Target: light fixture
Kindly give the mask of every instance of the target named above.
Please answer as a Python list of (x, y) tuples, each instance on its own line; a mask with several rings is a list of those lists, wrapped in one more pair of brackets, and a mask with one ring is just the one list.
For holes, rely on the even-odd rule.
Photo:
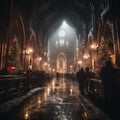
[(63, 21), (63, 25), (67, 24), (66, 23), (66, 21)]

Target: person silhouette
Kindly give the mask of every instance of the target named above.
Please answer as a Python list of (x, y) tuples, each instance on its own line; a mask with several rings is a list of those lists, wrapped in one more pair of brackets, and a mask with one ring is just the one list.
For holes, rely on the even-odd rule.
[(80, 92), (83, 96), (84, 94), (85, 86), (85, 82), (87, 78), (86, 73), (82, 67), (77, 73), (77, 78), (79, 85)]
[(117, 74), (116, 69), (113, 65), (111, 61), (112, 60), (109, 60), (105, 61), (105, 64), (102, 68), (100, 72), (100, 76), (102, 80), (103, 90), (104, 103), (104, 107), (105, 111), (108, 110), (109, 110), (110, 106), (110, 105), (112, 102), (114, 94), (114, 91), (115, 87), (114, 89), (115, 81), (116, 77), (117, 79)]
[(88, 66), (87, 68), (86, 66), (85, 70), (87, 79), (86, 77), (86, 81), (85, 83), (86, 91), (87, 93), (89, 90), (89, 83), (91, 76), (92, 78), (91, 72)]

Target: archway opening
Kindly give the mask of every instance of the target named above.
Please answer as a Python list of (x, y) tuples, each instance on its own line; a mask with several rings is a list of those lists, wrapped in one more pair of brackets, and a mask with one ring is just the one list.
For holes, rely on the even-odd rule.
[[(48, 41), (48, 61), (50, 65), (52, 68), (56, 68), (56, 71), (64, 72), (68, 72), (69, 71), (68, 69), (70, 65), (74, 66), (74, 58), (77, 58), (78, 56), (78, 40), (77, 35), (75, 29), (71, 26), (65, 21), (63, 21), (61, 25), (62, 26), (60, 26), (50, 34)], [(61, 54), (62, 53), (64, 54)]]

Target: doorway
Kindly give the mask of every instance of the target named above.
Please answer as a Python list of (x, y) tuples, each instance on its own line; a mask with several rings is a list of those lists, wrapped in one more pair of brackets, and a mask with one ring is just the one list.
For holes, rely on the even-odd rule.
[(59, 53), (57, 57), (57, 64), (56, 62), (57, 66), (56, 64), (57, 68), (57, 72), (62, 73), (66, 73), (67, 71), (67, 62), (66, 55), (63, 53)]

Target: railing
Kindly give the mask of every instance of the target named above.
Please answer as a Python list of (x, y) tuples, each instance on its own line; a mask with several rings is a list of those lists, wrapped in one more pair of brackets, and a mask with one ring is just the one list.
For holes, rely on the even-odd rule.
[(4, 76), (6, 75), (0, 77), (0, 102), (1, 102), (9, 98), (9, 100), (11, 96), (12, 97), (16, 95), (20, 92), (23, 92), (24, 91), (26, 86), (25, 81), (26, 81), (26, 77), (14, 76), (8, 75)]
[(14, 97), (19, 96), (25, 93), (31, 89), (36, 88), (34, 87), (44, 86), (45, 82), (47, 82), (46, 76), (43, 75), (41, 78), (41, 75), (33, 75), (31, 78), (27, 76), (19, 75), (0, 75), (0, 103), (5, 102), (7, 100), (13, 99)]
[[(31, 78), (27, 76), (19, 75), (1, 75), (0, 78), (0, 102), (2, 102), (9, 99), (12, 99), (17, 96), (25, 93), (31, 89), (36, 88), (34, 87), (44, 86), (46, 82), (48, 82), (47, 76), (43, 75), (44, 74), (40, 75), (39, 74), (37, 75), (33, 75)], [(96, 98), (100, 97), (103, 98), (103, 91), (101, 81), (100, 79), (92, 78), (90, 80), (89, 78), (87, 90), (88, 94), (92, 94)]]
[(89, 94), (91, 94), (96, 98), (103, 98), (103, 90), (102, 83), (101, 79), (95, 78), (90, 78), (88, 82), (88, 85), (87, 90)]

